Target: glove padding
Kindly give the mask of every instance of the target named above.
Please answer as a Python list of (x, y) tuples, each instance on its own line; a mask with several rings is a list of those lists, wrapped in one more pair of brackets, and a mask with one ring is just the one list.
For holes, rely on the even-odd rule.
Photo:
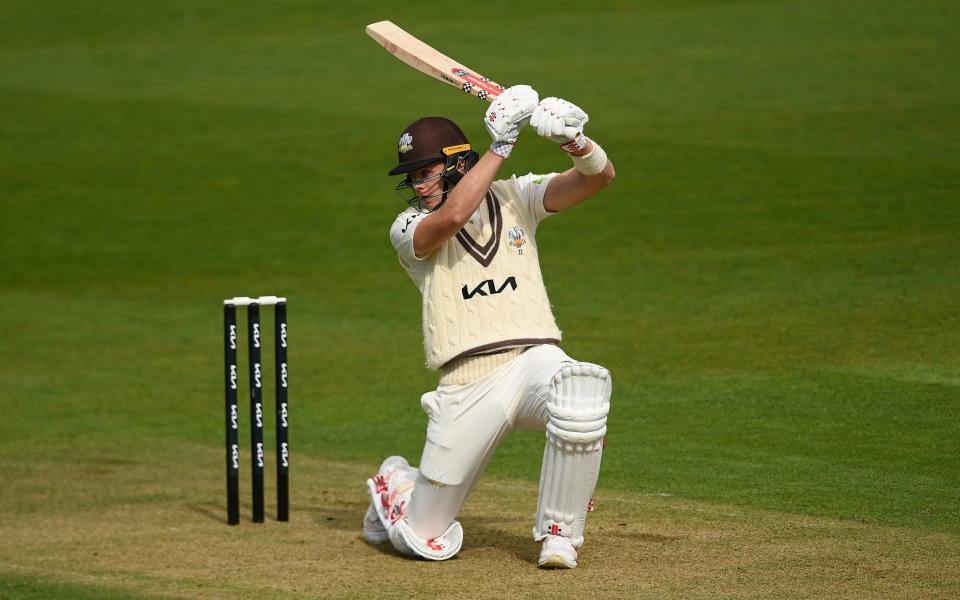
[[(577, 106), (565, 100), (553, 97), (549, 97), (542, 100), (533, 112), (530, 121), (531, 126), (537, 130), (537, 134), (554, 142), (565, 146), (565, 150), (569, 151), (583, 147), (586, 142), (583, 132), (584, 127), (589, 120), (589, 116)], [(574, 143), (572, 148), (568, 148), (572, 141)]]
[(505, 158), (509, 156), (513, 146), (516, 142), (521, 128), (528, 123), (531, 115), (537, 107), (539, 98), (537, 92), (527, 85), (516, 85), (507, 89), (498, 96), (487, 110), (485, 116), (484, 123), (493, 140), (491, 150)]

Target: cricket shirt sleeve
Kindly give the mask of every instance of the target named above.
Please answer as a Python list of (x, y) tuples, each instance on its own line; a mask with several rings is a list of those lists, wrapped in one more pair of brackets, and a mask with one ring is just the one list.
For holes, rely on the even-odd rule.
[(423, 260), (415, 255), (413, 240), (415, 229), (425, 215), (415, 210), (408, 210), (399, 214), (393, 223), (390, 232), (391, 241), (398, 255), (400, 263), (409, 271), (416, 268)]
[(534, 223), (538, 223), (554, 213), (548, 212), (543, 205), (544, 195), (551, 180), (557, 173), (539, 174), (529, 173), (521, 176), (513, 175), (510, 181), (521, 203)]

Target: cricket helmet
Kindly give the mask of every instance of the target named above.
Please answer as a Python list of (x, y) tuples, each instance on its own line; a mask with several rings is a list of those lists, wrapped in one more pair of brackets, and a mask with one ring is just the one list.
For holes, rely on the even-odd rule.
[[(444, 202), (448, 191), (457, 184), (463, 176), (479, 159), (479, 155), (473, 151), (465, 134), (454, 122), (446, 118), (433, 116), (419, 119), (404, 129), (398, 141), (398, 165), (389, 171), (389, 175), (407, 174), (407, 178), (396, 187), (402, 196), (405, 190), (412, 190), (413, 184), (408, 173), (437, 162), (445, 163), (440, 176), (444, 182), (443, 191)], [(424, 212), (422, 201), (415, 193), (411, 198), (403, 197), (406, 202)]]

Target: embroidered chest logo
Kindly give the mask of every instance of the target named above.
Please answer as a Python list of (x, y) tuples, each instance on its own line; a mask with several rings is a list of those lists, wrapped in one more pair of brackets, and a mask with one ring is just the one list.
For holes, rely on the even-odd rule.
[(517, 251), (518, 255), (523, 255), (524, 251), (524, 247), (527, 243), (523, 230), (519, 227), (514, 227), (508, 231), (508, 243), (510, 247)]
[(398, 144), (398, 149), (399, 153), (405, 153), (413, 149), (413, 138), (411, 134), (405, 132), (400, 138)]

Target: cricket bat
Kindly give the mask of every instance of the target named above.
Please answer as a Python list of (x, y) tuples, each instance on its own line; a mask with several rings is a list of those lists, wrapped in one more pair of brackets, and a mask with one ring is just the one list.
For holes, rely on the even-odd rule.
[(389, 52), (408, 65), (434, 78), (487, 101), (493, 101), (505, 88), (497, 83), (477, 73), (457, 62), (416, 38), (390, 21), (381, 21), (367, 26), (365, 32)]

